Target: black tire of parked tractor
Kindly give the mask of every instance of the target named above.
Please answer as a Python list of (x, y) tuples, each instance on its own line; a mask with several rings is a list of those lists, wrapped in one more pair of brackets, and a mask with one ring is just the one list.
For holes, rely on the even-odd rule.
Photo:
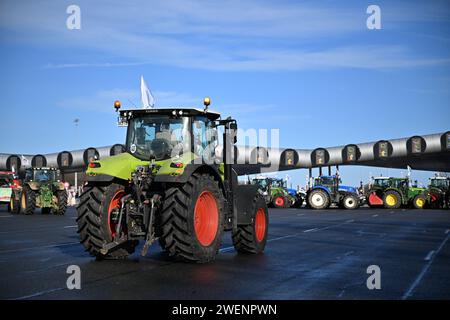
[[(309, 206), (313, 209), (319, 210), (320, 209), (325, 209), (329, 207), (330, 205), (330, 199), (327, 193), (324, 191), (320, 189), (315, 189), (310, 192), (308, 196), (308, 202)], [(322, 202), (320, 202), (320, 203), (316, 201), (316, 203), (313, 202), (313, 198), (317, 199), (316, 198), (316, 197), (320, 197), (322, 198)]]
[(57, 205), (57, 209), (53, 210), (53, 213), (56, 215), (64, 215), (66, 211), (67, 207), (68, 195), (67, 191), (65, 189), (63, 190), (58, 190), (56, 196), (58, 201)]
[(427, 201), (426, 200), (426, 196), (422, 194), (419, 194), (414, 197), (413, 202), (412, 204), (415, 209), (424, 209), (426, 205)]
[(350, 210), (354, 210), (358, 208), (359, 208), (359, 201), (358, 197), (352, 194), (349, 194), (345, 195), (342, 201), (342, 207), (345, 209)]
[(293, 207), (296, 208), (301, 208), (303, 204), (304, 200), (304, 199), (300, 197), (296, 197), (295, 203), (294, 203)]
[(24, 186), (22, 190), (21, 199), (21, 210), (24, 214), (29, 215), (34, 214), (34, 213), (36, 206), (36, 193), (28, 186)]
[(9, 212), (12, 214), (19, 214), (20, 212), (20, 200), (17, 200), (13, 193), (11, 196), (10, 202), (8, 206)]
[(289, 206), (288, 203), (288, 199), (285, 197), (281, 195), (275, 195), (273, 198), (272, 202), (272, 206), (275, 208), (285, 208)]
[[(221, 244), (224, 227), (224, 197), (219, 187), (218, 183), (213, 176), (206, 174), (194, 173), (185, 184), (170, 188), (166, 191), (160, 214), (156, 222), (156, 231), (159, 238), (159, 242), (163, 249), (171, 256), (178, 259), (190, 262), (201, 263), (206, 263), (214, 260), (219, 250)], [(204, 238), (196, 233), (196, 224), (200, 228), (201, 221), (205, 221), (205, 227), (209, 230), (208, 235)], [(212, 211), (208, 211), (207, 216), (203, 213), (205, 209), (200, 209), (205, 207), (204, 203), (208, 203)], [(199, 209), (196, 213), (197, 203)], [(213, 211), (213, 215), (208, 213)], [(203, 201), (199, 201), (200, 197)]]
[(89, 183), (84, 189), (80, 199), (80, 203), (77, 208), (78, 216), (77, 220), (78, 226), (78, 232), (80, 236), (80, 242), (90, 254), (100, 260), (106, 258), (118, 259), (125, 258), (134, 252), (139, 241), (128, 241), (108, 252), (106, 255), (101, 252), (103, 245), (112, 241), (112, 234), (110, 229), (109, 212), (110, 205), (113, 199), (120, 191), (124, 190), (124, 186), (116, 183), (99, 184), (95, 183)]
[[(385, 208), (390, 209), (399, 209), (402, 203), (401, 196), (399, 192), (393, 190), (389, 190), (385, 192), (383, 196), (383, 203)], [(396, 198), (396, 200), (395, 204), (391, 205), (388, 203), (387, 203), (386, 199), (390, 196), (392, 196)]]
[(258, 254), (263, 252), (267, 241), (269, 221), (268, 210), (265, 200), (258, 195), (253, 199), (252, 222), (250, 225), (241, 225), (233, 229), (232, 236), (233, 245), (238, 253), (249, 254)]
[(41, 208), (41, 212), (43, 215), (47, 215), (51, 213), (52, 208), (50, 207), (43, 207), (45, 208)]

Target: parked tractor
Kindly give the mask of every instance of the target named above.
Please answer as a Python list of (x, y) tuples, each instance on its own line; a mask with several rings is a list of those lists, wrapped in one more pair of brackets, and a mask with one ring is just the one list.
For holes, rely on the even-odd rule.
[(297, 195), (297, 193), (292, 194), (286, 186), (286, 181), (282, 179), (272, 178), (261, 176), (253, 178), (250, 183), (258, 187), (258, 189), (265, 199), (267, 204), (272, 206), (275, 208), (289, 208), (293, 206), (300, 207), (303, 201), (300, 195)]
[[(48, 214), (52, 212), (56, 215), (64, 215), (67, 207), (67, 198), (68, 196), (64, 186), (60, 179), (60, 171), (54, 168), (49, 168), (27, 168), (25, 171), (25, 178), (23, 179), (21, 187), (13, 189), (13, 195), (15, 203), (20, 203), (20, 210), (27, 215), (33, 214), (36, 208), (41, 208), (43, 214)], [(15, 205), (13, 210), (10, 210), (14, 213), (19, 213), (19, 208)]]
[(337, 204), (339, 207), (351, 210), (359, 208), (359, 202), (357, 190), (353, 187), (340, 185), (342, 179), (337, 175), (332, 175), (330, 176), (322, 176), (314, 178), (313, 186), (307, 191), (307, 205), (314, 209), (326, 209), (332, 204)]
[(430, 183), (428, 187), (428, 192), (427, 203), (430, 208), (449, 208), (450, 206), (449, 200), (450, 196), (450, 177), (441, 177), (437, 176), (430, 179)]
[(389, 209), (395, 209), (404, 206), (412, 206), (418, 209), (420, 209), (424, 207), (426, 203), (427, 197), (426, 189), (411, 186), (410, 178), (378, 177), (374, 178), (370, 188), (367, 194), (367, 202), (370, 207), (376, 207), (383, 206)]
[[(119, 126), (127, 126), (126, 152), (89, 163), (86, 173), (87, 181), (78, 206), (78, 231), (82, 245), (92, 255), (98, 258), (124, 258), (133, 253), (139, 241), (145, 241), (140, 255), (145, 255), (153, 241), (158, 240), (161, 247), (172, 257), (190, 262), (203, 263), (213, 261), (219, 251), (224, 231), (231, 231), (234, 248), (240, 253), (259, 254), (265, 249), (269, 222), (267, 206), (254, 185), (238, 185), (236, 172), (232, 168), (231, 152), (236, 142), (237, 122), (231, 118), (222, 119), (219, 113), (207, 110), (210, 102), (206, 97), (204, 110), (181, 108), (120, 110), (120, 102), (116, 101), (114, 105), (118, 114)], [(222, 157), (214, 151), (222, 139)], [(217, 129), (223, 129), (220, 138)]]
[(13, 189), (20, 187), (20, 182), (17, 175), (13, 172), (9, 171), (0, 171), (0, 204), (6, 204), (8, 207), (8, 211), (13, 213), (17, 213), (20, 208), (19, 202), (13, 196)]

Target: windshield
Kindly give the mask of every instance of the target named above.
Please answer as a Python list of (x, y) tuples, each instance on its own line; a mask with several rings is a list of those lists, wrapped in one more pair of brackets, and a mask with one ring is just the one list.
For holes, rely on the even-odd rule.
[(315, 185), (319, 185), (332, 186), (334, 185), (334, 179), (329, 177), (320, 177), (315, 179)]
[(265, 190), (267, 188), (268, 184), (268, 183), (266, 179), (253, 179), (253, 183), (251, 183), (255, 185), (259, 187), (258, 188)]
[(374, 181), (374, 185), (377, 186), (381, 187), (385, 188), (383, 187), (388, 187), (389, 185), (389, 179), (375, 179)]
[(449, 186), (449, 180), (445, 179), (432, 179), (431, 181), (431, 185), (435, 187), (442, 188), (448, 188)]
[(181, 154), (183, 150), (189, 149), (189, 143), (190, 139), (188, 130), (189, 118), (185, 117), (176, 118), (172, 118), (168, 116), (154, 115), (148, 115), (132, 119), (129, 124), (126, 147), (128, 151), (137, 157), (148, 161), (152, 155), (158, 160), (168, 159), (176, 155)]
[(44, 182), (56, 180), (56, 172), (53, 170), (38, 170), (34, 171), (34, 180), (38, 182)]
[(285, 184), (283, 180), (273, 180), (271, 185), (273, 186), (271, 187), (279, 187), (284, 188), (285, 186)]

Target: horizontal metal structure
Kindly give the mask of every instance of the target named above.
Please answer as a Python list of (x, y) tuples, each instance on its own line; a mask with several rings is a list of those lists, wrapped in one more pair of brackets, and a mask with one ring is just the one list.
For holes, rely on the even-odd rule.
[[(270, 172), (304, 168), (324, 167), (339, 165), (357, 165), (396, 168), (405, 168), (409, 165), (412, 169), (435, 171), (450, 172), (450, 131), (446, 132), (398, 139), (382, 140), (368, 143), (350, 144), (334, 147), (321, 147), (314, 149), (266, 148), (262, 147), (236, 146), (234, 151), (235, 169), (239, 175), (266, 172)], [(12, 154), (0, 154), (0, 170), (18, 170), (22, 172), (25, 168), (33, 166), (38, 167), (58, 167), (64, 172), (82, 171), (92, 159), (100, 159), (124, 152), (126, 148), (121, 144), (114, 145), (96, 148), (92, 147), (86, 149), (71, 151), (62, 151), (57, 153), (32, 155)], [(216, 153), (220, 156), (222, 148), (218, 147)]]

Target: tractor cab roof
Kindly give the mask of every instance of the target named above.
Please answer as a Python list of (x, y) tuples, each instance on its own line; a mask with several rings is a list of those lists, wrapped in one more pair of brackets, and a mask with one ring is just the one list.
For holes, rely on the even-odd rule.
[(120, 117), (133, 117), (152, 114), (153, 115), (158, 115), (179, 116), (206, 116), (210, 120), (214, 121), (220, 118), (220, 113), (213, 111), (209, 110), (205, 111), (197, 108), (161, 108), (157, 109), (136, 109), (120, 110)]

